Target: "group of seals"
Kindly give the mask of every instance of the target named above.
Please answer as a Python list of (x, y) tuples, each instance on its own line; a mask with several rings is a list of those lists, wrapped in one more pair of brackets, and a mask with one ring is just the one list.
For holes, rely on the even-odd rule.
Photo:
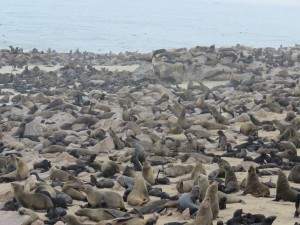
[[(299, 77), (296, 73), (299, 60), (298, 48), (263, 48), (255, 49), (238, 46), (230, 48), (198, 47), (192, 49), (158, 50), (152, 54), (136, 53), (107, 54), (103, 55), (78, 51), (64, 54), (53, 51), (41, 52), (36, 49), (27, 53), (17, 47), (0, 51), (0, 66), (14, 65), (20, 67), (29, 63), (56, 64), (59, 69), (50, 72), (36, 67), (26, 67), (16, 75), (0, 73), (0, 85), (15, 91), (1, 89), (0, 158), (0, 183), (15, 182), (11, 185), (14, 195), (5, 205), (4, 209), (11, 209), (30, 216), (31, 220), (44, 220), (44, 217), (38, 218), (33, 210), (39, 210), (46, 215), (48, 224), (54, 224), (59, 220), (71, 225), (83, 224), (81, 217), (86, 217), (95, 222), (105, 225), (111, 224), (146, 225), (154, 224), (162, 217), (174, 214), (186, 216), (190, 223), (196, 225), (210, 225), (217, 220), (220, 210), (226, 210), (226, 204), (244, 203), (245, 196), (240, 193), (253, 195), (259, 204), (260, 198), (270, 197), (270, 188), (276, 188), (276, 200), (293, 201), (296, 207), (295, 216), (299, 214), (299, 192), (289, 182), (300, 183), (297, 149), (299, 145), (299, 116), (300, 111), (299, 96)], [(271, 224), (275, 219), (260, 215), (238, 212), (226, 224)], [(189, 75), (190, 71), (207, 79), (231, 79), (226, 84), (210, 88), (201, 80), (194, 81)], [(114, 65), (118, 63), (141, 66), (135, 71), (111, 71), (105, 68), (99, 69), (96, 65)], [(277, 185), (270, 182), (262, 182), (261, 176), (278, 175)], [(80, 207), (73, 216), (68, 207), (73, 205)], [(186, 88), (182, 86), (183, 79), (190, 79)], [(160, 213), (148, 219), (142, 215)], [(240, 184), (240, 177), (246, 174), (245, 181)], [(291, 170), (287, 179), (285, 170)], [(230, 157), (240, 164), (232, 163)], [(19, 206), (31, 209), (27, 211)], [(25, 182), (24, 187), (18, 182)]]

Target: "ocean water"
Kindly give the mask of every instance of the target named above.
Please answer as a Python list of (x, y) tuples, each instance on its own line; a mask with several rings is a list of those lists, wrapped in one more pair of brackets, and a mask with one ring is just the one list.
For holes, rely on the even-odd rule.
[(280, 45), (289, 46), (300, 43), (300, 1), (296, 0), (104, 0), (0, 0), (0, 48), (6, 48), (10, 45), (21, 47), (28, 51), (33, 48), (44, 49), (51, 48), (60, 51), (66, 51), (78, 49), (96, 52), (105, 52), (136, 51), (143, 52), (161, 48), (190, 47), (198, 45), (205, 45), (230, 46), (238, 43), (251, 46), (260, 47), (266, 46), (279, 47)]

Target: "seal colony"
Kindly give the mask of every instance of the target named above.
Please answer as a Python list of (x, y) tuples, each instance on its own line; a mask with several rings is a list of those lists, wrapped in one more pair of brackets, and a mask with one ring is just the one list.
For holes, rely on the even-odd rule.
[(226, 224), (230, 225), (255, 224), (267, 225), (276, 224), (298, 224), (300, 197), (299, 175), (300, 161), (298, 154), (300, 131), (300, 46), (285, 48), (251, 48), (238, 45), (230, 48), (200, 47), (168, 50), (162, 49), (145, 54), (140, 53), (98, 54), (77, 51), (66, 53), (58, 53), (50, 49), (46, 52), (35, 50), (25, 52), (20, 48), (11, 46), (9, 50), (0, 50), (0, 216), (10, 224), (58, 224), (78, 225), (87, 224), (110, 225), (171, 225), (186, 224), (199, 225)]

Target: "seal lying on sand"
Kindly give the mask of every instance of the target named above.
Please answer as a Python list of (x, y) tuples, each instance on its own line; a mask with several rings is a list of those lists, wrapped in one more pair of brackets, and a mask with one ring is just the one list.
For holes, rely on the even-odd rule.
[(81, 189), (86, 193), (88, 202), (91, 207), (103, 207), (107, 208), (116, 209), (126, 210), (125, 207), (122, 197), (122, 196), (117, 193), (112, 191), (100, 190), (95, 190), (92, 186), (88, 185), (85, 186)]
[(19, 203), (24, 207), (36, 210), (43, 210), (53, 208), (53, 203), (50, 198), (46, 195), (38, 193), (28, 193), (24, 191), (24, 186), (19, 184), (13, 183), (11, 183), (12, 188), (14, 193), (14, 196)]
[(118, 210), (112, 209), (98, 208), (94, 209), (86, 208), (81, 208), (83, 209), (78, 209), (75, 213), (75, 215), (79, 216), (83, 216), (87, 217), (91, 220), (97, 222), (103, 221), (104, 220), (108, 220), (120, 217), (123, 217), (127, 214), (123, 212)]

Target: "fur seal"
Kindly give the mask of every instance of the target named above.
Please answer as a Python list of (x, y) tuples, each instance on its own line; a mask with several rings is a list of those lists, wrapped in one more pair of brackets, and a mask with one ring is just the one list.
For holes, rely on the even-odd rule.
[(168, 203), (169, 201), (165, 199), (160, 199), (162, 200), (156, 200), (149, 202), (144, 205), (140, 207), (137, 207), (135, 208), (139, 213), (144, 214), (148, 214), (157, 212), (158, 213), (162, 211), (164, 209), (168, 207)]
[(218, 148), (223, 151), (227, 150), (226, 149), (227, 143), (227, 138), (223, 131), (221, 130), (219, 130), (218, 133)]
[(288, 180), (293, 182), (296, 183), (300, 183), (300, 165), (295, 165), (290, 172), (288, 176)]
[(282, 141), (278, 143), (278, 149), (282, 152), (277, 153), (277, 156), (281, 156), (280, 157), (289, 159), (291, 157), (296, 157), (297, 155), (297, 149), (293, 142), (287, 141)]
[(165, 174), (170, 177), (176, 177), (184, 175), (190, 173), (192, 171), (194, 167), (191, 165), (169, 165), (171, 166), (165, 169)]
[(29, 167), (28, 167), (27, 163), (20, 158), (12, 155), (11, 158), (14, 163), (17, 169), (7, 174), (0, 176), (0, 181), (4, 181), (8, 182), (15, 181), (20, 181), (24, 180), (29, 177), (30, 173)]
[(56, 197), (56, 190), (51, 186), (44, 182), (41, 182), (37, 183), (37, 186), (35, 190), (35, 193), (39, 193), (48, 195), (52, 199)]
[(116, 150), (120, 150), (124, 148), (125, 147), (125, 143), (119, 138), (115, 132), (116, 131), (113, 131), (110, 127), (109, 132), (109, 133), (111, 137), (113, 140), (115, 147)]
[(45, 159), (46, 160), (43, 160), (39, 162), (34, 163), (34, 164), (33, 168), (36, 169), (41, 169), (41, 172), (47, 172), (51, 167), (51, 163), (50, 161)]
[(225, 172), (225, 187), (224, 192), (227, 193), (231, 193), (239, 191), (239, 185), (237, 179), (237, 178), (234, 171), (232, 167), (230, 166), (224, 165), (223, 168)]
[(256, 133), (257, 131), (257, 127), (251, 122), (244, 122), (246, 123), (242, 123), (242, 125), (240, 127), (240, 133), (246, 136), (252, 135)]
[(67, 225), (84, 225), (76, 216), (69, 214), (68, 214), (64, 216), (63, 219), (63, 220), (66, 224)]
[(113, 220), (104, 221), (97, 224), (98, 225), (155, 225), (158, 218), (158, 217), (159, 216), (155, 215), (151, 217), (147, 219), (146, 219), (139, 217), (134, 216), (124, 217), (117, 218)]
[(50, 154), (55, 153), (61, 153), (66, 151), (66, 147), (61, 145), (57, 145), (53, 144), (55, 145), (50, 145), (46, 147), (40, 151), (41, 154), (52, 153)]
[(290, 187), (288, 180), (285, 174), (280, 170), (279, 172), (278, 170), (278, 176), (276, 188), (276, 196), (275, 201), (277, 201), (281, 200), (295, 202), (300, 193)]
[(77, 180), (73, 175), (66, 171), (62, 170), (52, 167), (50, 171), (50, 179), (53, 181), (68, 182), (66, 181), (73, 180)]
[(53, 203), (51, 199), (46, 195), (38, 193), (28, 193), (24, 191), (24, 186), (19, 184), (13, 183), (11, 183), (12, 188), (16, 199), (21, 205), (27, 208), (33, 209), (36, 210), (43, 210), (53, 208)]
[(109, 160), (107, 161), (106, 161), (102, 164), (101, 165), (101, 172), (100, 176), (102, 176), (106, 178), (109, 178), (115, 175), (115, 174), (120, 172), (120, 170), (119, 166), (116, 162)]
[(102, 188), (112, 188), (115, 184), (113, 179), (103, 178), (104, 179), (97, 180), (97, 178), (93, 175), (90, 176), (91, 183), (93, 186), (97, 186), (96, 187), (101, 189)]
[(246, 188), (245, 186), (244, 194), (251, 194), (256, 197), (268, 197), (270, 196), (270, 192), (268, 187), (264, 184), (260, 182), (255, 169), (253, 166), (251, 166), (248, 171), (248, 175), (246, 181)]
[(146, 203), (150, 200), (147, 188), (145, 182), (144, 178), (140, 175), (136, 175), (136, 176), (134, 179), (134, 184), (132, 189), (128, 196), (127, 201), (129, 205), (134, 206), (140, 206)]
[(194, 180), (190, 180), (182, 179), (178, 181), (176, 185), (176, 188), (179, 193), (186, 193), (191, 191), (193, 186), (194, 186), (194, 182), (195, 184)]
[(212, 210), (211, 204), (211, 200), (208, 198), (206, 198), (201, 204), (199, 209), (196, 215), (194, 222), (188, 224), (191, 225), (213, 225), (213, 221), (214, 217)]
[(33, 211), (29, 209), (24, 208), (20, 208), (18, 211), (20, 215), (28, 215), (29, 217), (26, 221), (21, 224), (24, 225), (30, 225), (34, 223), (36, 221), (40, 219), (40, 217)]
[(150, 163), (147, 161), (145, 161), (143, 165), (142, 172), (142, 174), (144, 178), (149, 184), (154, 185), (156, 183), (155, 179), (154, 172), (153, 168), (152, 168)]
[(191, 191), (190, 193), (185, 193), (180, 196), (178, 200), (178, 208), (181, 212), (188, 208), (190, 210), (190, 214), (192, 215), (199, 209), (199, 205), (196, 204), (197, 199), (198, 200), (200, 192), (200, 188), (198, 186), (194, 186)]
[(201, 201), (205, 198), (206, 192), (209, 185), (209, 182), (207, 176), (206, 176), (202, 174), (198, 175), (194, 180), (194, 185), (198, 186), (200, 188), (199, 199)]
[(104, 220), (108, 220), (120, 217), (123, 217), (127, 214), (123, 212), (118, 210), (113, 209), (95, 208), (97, 209), (85, 208), (80, 208), (82, 209), (78, 209), (75, 213), (75, 215), (79, 216), (83, 216), (87, 217), (91, 220), (97, 222), (103, 221)]
[(87, 196), (87, 200), (90, 206), (94, 207), (103, 207), (107, 208), (116, 209), (126, 210), (125, 207), (124, 202), (122, 198), (122, 196), (117, 193), (112, 191), (102, 190), (97, 190), (91, 186), (89, 185), (87, 185), (83, 187), (83, 191), (85, 192)]
[(63, 192), (72, 197), (72, 199), (82, 201), (86, 201), (86, 196), (80, 191), (81, 187), (82, 184), (75, 181), (76, 182), (70, 181), (69, 181), (65, 183), (64, 184), (62, 188), (62, 192)]
[(219, 211), (219, 205), (218, 188), (218, 184), (215, 182), (208, 186), (208, 187), (206, 191), (206, 194), (203, 201), (209, 200), (213, 216), (213, 219), (216, 219), (218, 215)]
[(197, 162), (195, 167), (193, 169), (191, 175), (191, 179), (193, 179), (193, 180), (201, 174), (206, 175), (206, 171), (201, 162)]

